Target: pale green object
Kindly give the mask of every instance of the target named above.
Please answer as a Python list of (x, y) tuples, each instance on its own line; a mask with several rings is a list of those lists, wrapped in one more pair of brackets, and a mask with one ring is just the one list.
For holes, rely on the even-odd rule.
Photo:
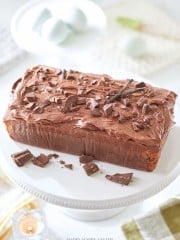
[(46, 9), (42, 9), (39, 13), (34, 21), (34, 23), (32, 29), (40, 34), (41, 32), (42, 27), (45, 21), (47, 21), (50, 17), (51, 19), (52, 15), (51, 13), (48, 9), (44, 8)]
[(147, 53), (147, 45), (145, 39), (137, 35), (127, 35), (126, 37), (122, 38), (122, 39), (119, 44), (119, 47), (123, 53), (131, 57), (138, 58), (146, 55)]
[(41, 31), (41, 35), (44, 39), (49, 41), (54, 44), (60, 44), (64, 42), (69, 36), (71, 34), (71, 30), (67, 24), (63, 21), (54, 17), (53, 17), (49, 19), (43, 24)]
[(118, 19), (116, 19), (119, 24), (125, 27), (135, 30), (140, 30), (142, 28), (143, 24), (141, 20), (133, 18), (120, 16), (118, 17), (116, 18)]
[(144, 240), (153, 239), (157, 240), (164, 239), (172, 239), (176, 240), (180, 239), (180, 200), (178, 196), (169, 200), (159, 207), (140, 216), (138, 216), (128, 222), (127, 222), (121, 226), (123, 232), (125, 236), (126, 240)]
[(87, 30), (88, 24), (87, 18), (85, 13), (84, 12), (84, 11), (79, 8), (74, 7), (68, 11), (64, 19), (63, 20), (68, 23), (70, 27), (71, 27), (73, 31), (74, 30), (78, 32), (83, 32)]

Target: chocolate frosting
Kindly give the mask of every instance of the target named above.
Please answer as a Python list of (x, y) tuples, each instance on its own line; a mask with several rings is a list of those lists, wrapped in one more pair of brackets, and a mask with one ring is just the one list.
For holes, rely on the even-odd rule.
[[(176, 97), (174, 92), (152, 86), (146, 83), (139, 83), (134, 80), (114, 80), (109, 76), (105, 74), (97, 75), (99, 74), (83, 73), (72, 70), (65, 70), (52, 68), (40, 65), (26, 71), (23, 77), (14, 84), (12, 90), (14, 96), (14, 100), (9, 107), (8, 118), (13, 119), (22, 119), (30, 123), (46, 124), (55, 125), (69, 122), (73, 124), (74, 128), (79, 128), (88, 131), (100, 131), (117, 139), (122, 138), (125, 142), (129, 139), (152, 145), (157, 144), (167, 133), (172, 122), (173, 108)], [(109, 99), (112, 99), (117, 93), (121, 93), (121, 97), (117, 97), (109, 103)]]

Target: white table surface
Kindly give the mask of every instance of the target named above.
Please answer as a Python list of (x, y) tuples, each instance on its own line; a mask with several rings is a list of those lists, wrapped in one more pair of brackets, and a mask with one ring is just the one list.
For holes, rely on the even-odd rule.
[[(72, 219), (66, 216), (62, 213), (60, 208), (55, 207), (50, 204), (45, 204), (45, 212), (46, 210), (48, 224), (50, 228), (56, 236), (56, 239), (63, 240), (91, 240), (123, 240), (124, 238), (120, 230), (120, 225), (126, 220), (138, 214), (143, 213), (147, 211), (168, 198), (172, 196), (180, 193), (179, 187), (180, 183), (180, 176), (176, 180), (165, 189), (159, 193), (145, 201), (134, 205), (125, 209), (121, 214), (108, 220), (96, 222), (83, 222)], [(165, 69), (164, 69), (149, 76), (148, 79), (154, 83), (162, 87), (168, 88), (173, 90), (180, 95), (180, 62), (179, 62)], [(11, 84), (9, 79), (15, 80), (25, 69), (32, 65), (35, 65), (39, 63), (52, 64), (50, 60), (28, 55), (22, 62), (17, 64), (15, 68), (11, 69), (7, 72), (0, 76), (0, 83), (6, 84), (10, 90)], [(27, 0), (5, 0), (0, 0), (0, 25), (3, 23), (8, 23), (14, 12), (23, 3), (27, 2)], [(165, 10), (173, 17), (173, 16), (178, 20), (179, 17), (177, 13), (177, 9), (179, 5), (179, 0), (173, 1), (173, 7), (170, 0), (163, 1), (161, 0), (151, 0), (161, 6)], [(7, 99), (6, 92), (4, 96), (0, 96), (1, 108), (7, 107), (2, 103), (6, 97)], [(113, 1), (107, 0), (97, 0), (95, 1), (101, 4), (108, 4)]]

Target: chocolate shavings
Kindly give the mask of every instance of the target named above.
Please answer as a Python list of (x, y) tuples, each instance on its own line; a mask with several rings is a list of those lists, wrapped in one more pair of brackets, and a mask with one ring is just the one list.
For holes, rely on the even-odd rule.
[(119, 92), (119, 93), (108, 100), (108, 103), (112, 103), (115, 99), (116, 100), (120, 98), (124, 98), (129, 96), (133, 94), (134, 93), (142, 91), (144, 91), (145, 88), (139, 88), (131, 90), (130, 90), (126, 92)]
[(144, 82), (140, 82), (136, 84), (135, 87), (137, 88), (141, 88), (146, 87), (146, 84)]
[(108, 104), (107, 104), (103, 106), (103, 110), (106, 116), (110, 115), (111, 114), (113, 109), (112, 108), (112, 104), (110, 103)]
[(19, 84), (22, 80), (22, 78), (18, 78), (20, 79), (17, 79), (15, 83), (13, 84), (11, 92), (14, 93), (14, 92)]
[(71, 111), (73, 107), (77, 104), (78, 97), (76, 95), (72, 95), (68, 97), (65, 102), (63, 110), (64, 113)]
[(132, 79), (130, 79), (127, 83), (122, 89), (121, 91), (114, 96), (109, 99), (108, 102), (109, 103), (111, 103), (116, 100), (120, 98), (121, 96), (122, 98), (122, 94), (134, 80)]

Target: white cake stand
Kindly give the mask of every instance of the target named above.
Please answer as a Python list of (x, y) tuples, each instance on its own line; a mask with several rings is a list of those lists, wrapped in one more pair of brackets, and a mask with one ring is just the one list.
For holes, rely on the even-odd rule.
[[(144, 200), (152, 196), (167, 187), (180, 173), (179, 148), (179, 144), (178, 139), (180, 135), (180, 127), (179, 122), (172, 128), (162, 152), (160, 160), (156, 169), (152, 172), (146, 172), (134, 170), (105, 163), (97, 162), (102, 172), (98, 173), (93, 176), (87, 177), (81, 165), (80, 164), (77, 156), (62, 153), (58, 153), (61, 159), (68, 163), (72, 163), (74, 167), (73, 170), (62, 168), (61, 164), (54, 160), (45, 167), (41, 168), (29, 163), (23, 167), (19, 168), (13, 161), (10, 156), (12, 153), (27, 149), (27, 148), (31, 150), (33, 154), (37, 155), (41, 153), (49, 154), (55, 152), (48, 150), (32, 147), (14, 142), (8, 135), (2, 122), (0, 126), (1, 138), (0, 150), (4, 157), (2, 166), (6, 172), (7, 175), (17, 184), (26, 191), (41, 199), (53, 204), (63, 207), (63, 211), (67, 214), (77, 219), (84, 220), (99, 220), (107, 218), (117, 214), (125, 207)], [(134, 172), (134, 177), (133, 182), (128, 185), (130, 186), (123, 186), (109, 181), (105, 178), (105, 174), (124, 173), (128, 172)]]

